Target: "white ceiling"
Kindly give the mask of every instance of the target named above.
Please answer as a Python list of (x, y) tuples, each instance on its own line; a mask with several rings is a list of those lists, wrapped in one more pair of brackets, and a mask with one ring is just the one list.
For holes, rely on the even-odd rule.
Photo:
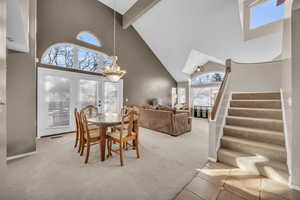
[(202, 66), (208, 63), (209, 61), (220, 64), (225, 66), (225, 63), (222, 61), (210, 56), (203, 54), (202, 53), (198, 51), (193, 49), (190, 53), (183, 69), (182, 68), (182, 72), (183, 72), (189, 75), (193, 74), (198, 66)]
[(113, 9), (115, 7), (116, 9), (115, 10), (121, 14), (122, 14), (122, 15), (126, 13), (128, 9), (132, 7), (137, 1), (138, 0), (97, 0), (99, 1), (106, 5), (107, 6)]
[[(255, 62), (271, 60), (281, 53), (281, 49), (282, 33), (276, 33), (245, 42), (243, 39), (243, 34), (240, 20), (238, 0), (191, 0), (187, 1), (179, 0), (161, 0), (158, 4), (136, 21), (133, 26), (174, 78), (178, 81), (183, 81), (187, 80), (187, 76), (182, 72), (189, 60), (190, 53), (194, 50), (200, 55), (204, 55), (224, 63), (226, 59), (230, 58), (236, 61), (245, 62)], [(126, 10), (134, 2), (131, 0), (118, 0), (118, 2), (122, 1), (124, 8), (119, 10)], [(103, 2), (109, 0), (100, 0)]]

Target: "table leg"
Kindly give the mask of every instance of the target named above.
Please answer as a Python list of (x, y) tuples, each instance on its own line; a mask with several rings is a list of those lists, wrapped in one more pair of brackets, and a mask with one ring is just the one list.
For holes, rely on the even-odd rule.
[(100, 148), (100, 160), (103, 161), (105, 160), (105, 156), (106, 144), (106, 137), (107, 127), (101, 127), (99, 130), (101, 138), (100, 142), (99, 140), (100, 146), (99, 144)]

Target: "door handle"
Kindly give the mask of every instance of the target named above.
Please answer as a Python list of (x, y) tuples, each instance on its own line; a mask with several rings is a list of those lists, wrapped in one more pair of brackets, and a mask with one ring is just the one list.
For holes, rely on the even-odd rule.
[(7, 105), (3, 102), (0, 102), (0, 105)]

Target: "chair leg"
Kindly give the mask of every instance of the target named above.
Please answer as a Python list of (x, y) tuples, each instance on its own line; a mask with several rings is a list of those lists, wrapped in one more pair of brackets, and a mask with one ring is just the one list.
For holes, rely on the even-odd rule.
[(120, 149), (119, 147), (120, 155), (120, 161), (122, 167), (123, 165), (123, 142), (120, 142)]
[(76, 132), (76, 136), (74, 148), (76, 148), (78, 144), (78, 138), (79, 140), (78, 132)]
[(139, 147), (139, 144), (137, 140), (135, 140), (134, 144), (135, 142), (135, 148), (138, 160), (140, 158), (140, 154), (139, 149), (140, 151)]
[(85, 147), (85, 143), (86, 142), (82, 141), (81, 144), (80, 156), (83, 156)]
[(79, 144), (78, 153), (81, 153), (83, 146), (83, 142), (80, 138), (79, 140)]
[(109, 139), (109, 156), (112, 156), (112, 139)]
[(110, 140), (111, 139), (107, 138), (107, 149), (108, 155), (107, 153), (107, 158), (110, 157)]
[(88, 142), (87, 147), (87, 151), (85, 160), (85, 164), (89, 163), (88, 162), (90, 150), (90, 145)]

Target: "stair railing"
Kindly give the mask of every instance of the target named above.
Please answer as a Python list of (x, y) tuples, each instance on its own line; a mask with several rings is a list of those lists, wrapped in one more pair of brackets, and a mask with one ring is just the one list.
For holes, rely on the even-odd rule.
[(218, 92), (215, 102), (211, 110), (210, 115), (210, 120), (215, 120), (218, 109), (224, 92), (226, 84), (228, 80), (229, 74), (231, 71), (231, 60), (229, 59), (227, 60), (226, 61), (226, 66), (224, 80), (223, 80)]

